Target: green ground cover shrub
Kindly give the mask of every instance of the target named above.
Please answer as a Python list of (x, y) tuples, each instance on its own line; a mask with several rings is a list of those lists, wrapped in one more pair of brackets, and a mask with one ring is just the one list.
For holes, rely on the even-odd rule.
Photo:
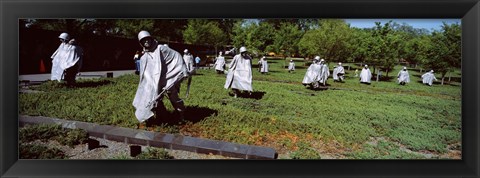
[(355, 152), (348, 153), (349, 156), (355, 159), (424, 159), (426, 158), (422, 155), (417, 153), (409, 152), (403, 150), (397, 145), (389, 141), (382, 141), (384, 140), (377, 142), (377, 145), (365, 144), (363, 149)]
[(31, 142), (36, 140), (45, 141), (51, 140), (55, 140), (64, 145), (68, 145), (68, 146), (72, 147), (76, 145), (86, 143), (88, 139), (88, 133), (81, 129), (70, 129), (62, 128), (61, 125), (54, 125), (41, 124), (37, 125), (27, 125), (19, 129), (19, 137), (20, 143), (24, 143)]
[(65, 153), (60, 149), (49, 146), (40, 145), (36, 143), (28, 143), (38, 140), (44, 142), (51, 140), (57, 141), (63, 145), (68, 145), (69, 147), (73, 147), (76, 145), (85, 143), (88, 139), (88, 134), (86, 131), (79, 129), (70, 129), (62, 128), (61, 125), (41, 124), (37, 125), (27, 125), (19, 129), (19, 154), (20, 159), (65, 159), (66, 157)]
[(136, 156), (136, 157), (134, 158), (143, 160), (146, 159), (174, 159), (174, 157), (170, 155), (169, 154), (165, 149), (157, 148), (148, 147), (147, 150)]
[[(174, 122), (175, 118), (172, 107), (166, 97), (163, 101), (170, 114), (159, 116), (160, 124), (156, 125), (154, 131), (185, 134), (205, 138), (255, 145), (270, 146), (280, 150), (287, 148), (304, 148), (301, 152), (294, 149), (286, 150), (294, 155), (308, 154), (299, 158), (311, 158), (316, 156), (307, 151), (318, 149), (311, 145), (300, 145), (304, 142), (308, 143), (312, 139), (328, 143), (339, 142), (338, 152), (348, 158), (382, 158), (379, 151), (400, 152), (395, 146), (385, 149), (381, 147), (371, 147), (364, 144), (372, 137), (385, 137), (397, 142), (414, 151), (426, 150), (441, 153), (448, 152), (447, 145), (461, 143), (461, 84), (455, 81), (445, 85), (436, 84), (431, 87), (422, 85), (419, 77), (422, 73), (410, 69), (411, 82), (405, 86), (401, 86), (396, 83), (396, 75), (402, 66), (398, 66), (389, 74), (390, 80), (378, 82), (372, 81), (371, 85), (360, 84), (357, 78), (353, 78), (353, 69), (348, 71), (345, 83), (334, 83), (330, 77), (328, 90), (316, 91), (307, 89), (301, 82), (308, 66), (300, 67), (293, 73), (288, 73), (283, 67), (283, 59), (269, 60), (271, 73), (262, 76), (256, 69), (256, 58), (253, 62), (253, 97), (232, 98), (229, 94), (230, 90), (224, 90), (225, 74), (216, 74), (214, 70), (199, 70), (198, 75), (194, 75), (189, 98), (185, 98), (186, 84), (182, 84), (180, 96), (184, 99), (187, 108), (186, 113), (188, 122), (181, 124)], [(110, 79), (78, 80), (82, 87), (68, 88), (54, 82), (47, 82), (38, 87), (46, 93), (19, 94), (19, 106), (20, 114), (37, 115), (135, 128), (137, 124), (132, 103), (137, 88), (139, 76), (132, 74)], [(297, 66), (303, 66), (303, 61), (296, 60)], [(413, 157), (403, 154), (397, 154), (407, 159)], [(456, 72), (454, 77), (460, 77), (460, 73)], [(311, 135), (308, 139), (304, 135)], [(332, 62), (329, 69), (333, 68)]]
[(169, 154), (166, 150), (162, 148), (148, 147), (147, 146), (146, 150), (141, 153), (135, 157), (131, 157), (131, 156), (127, 154), (123, 154), (116, 156), (112, 157), (111, 159), (129, 160), (130, 159), (148, 160), (171, 159), (175, 159), (174, 157)]
[(19, 157), (21, 159), (62, 159), (66, 158), (65, 153), (62, 151), (56, 148), (48, 148), (50, 147), (34, 144), (20, 144), (19, 149), (20, 154)]

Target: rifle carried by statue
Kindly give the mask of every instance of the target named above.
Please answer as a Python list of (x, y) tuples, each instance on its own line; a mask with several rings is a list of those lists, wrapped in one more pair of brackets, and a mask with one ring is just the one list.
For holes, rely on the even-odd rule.
[(179, 76), (176, 81), (171, 84), (170, 86), (163, 88), (163, 89), (153, 100), (148, 103), (146, 107), (149, 108), (152, 104), (156, 103), (156, 99), (157, 101), (163, 94), (169, 90), (176, 84), (177, 84), (177, 83), (182, 81), (185, 75), (181, 76)]

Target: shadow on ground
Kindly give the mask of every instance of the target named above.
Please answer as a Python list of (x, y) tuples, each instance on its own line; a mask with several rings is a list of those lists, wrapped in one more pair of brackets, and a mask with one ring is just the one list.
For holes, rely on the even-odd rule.
[[(295, 67), (296, 71), (298, 69), (306, 69), (310, 66), (306, 66), (296, 65)], [(282, 68), (287, 69), (288, 69), (288, 65), (287, 65)]]
[[(380, 76), (379, 81), (391, 81), (395, 78), (396, 80), (396, 77), (390, 76), (386, 77), (388, 76)], [(376, 81), (377, 77), (375, 76), (373, 76), (371, 80), (374, 81)]]
[(183, 122), (180, 118), (180, 114), (178, 112), (174, 111), (167, 111), (164, 107), (158, 109), (156, 118), (152, 118), (148, 120), (148, 125), (150, 126), (171, 125), (182, 125), (186, 122), (196, 123), (201, 121), (210, 116), (215, 115), (219, 112), (218, 111), (203, 107), (195, 106), (188, 106), (185, 111), (184, 114), (184, 120)]
[(329, 86), (331, 86), (331, 85), (327, 83), (325, 86), (314, 87), (310, 85), (307, 85), (306, 87), (311, 90), (315, 91), (319, 91), (328, 90)]
[[(238, 98), (247, 98), (259, 100), (263, 98), (263, 97), (266, 93), (267, 92), (255, 91), (253, 92), (242, 92), (237, 95)], [(228, 94), (233, 97), (235, 95), (231, 92)]]

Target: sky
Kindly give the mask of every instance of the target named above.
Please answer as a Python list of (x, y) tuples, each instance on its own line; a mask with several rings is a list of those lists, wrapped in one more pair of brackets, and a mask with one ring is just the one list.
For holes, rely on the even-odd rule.
[(423, 28), (431, 31), (434, 30), (441, 30), (442, 22), (446, 22), (448, 24), (456, 23), (461, 24), (461, 19), (346, 19), (344, 20), (352, 26), (350, 27), (366, 28), (370, 28), (375, 26), (375, 22), (380, 22), (383, 24), (391, 20), (400, 24), (405, 23), (406, 23), (414, 28)]

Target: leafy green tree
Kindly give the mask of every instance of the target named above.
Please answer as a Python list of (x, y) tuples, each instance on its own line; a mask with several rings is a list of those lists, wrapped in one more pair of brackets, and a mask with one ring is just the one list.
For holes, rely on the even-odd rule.
[(217, 21), (219, 25), (220, 28), (224, 31), (227, 36), (227, 44), (232, 44), (233, 33), (233, 29), (235, 24), (236, 23), (243, 20), (239, 19), (213, 19), (213, 21)]
[(272, 25), (268, 23), (264, 23), (260, 22), (261, 23), (252, 23), (247, 26), (246, 29), (245, 33), (246, 33), (245, 45), (249, 47), (251, 52), (252, 52), (257, 55), (262, 55), (266, 53), (267, 51), (267, 47), (271, 45), (272, 45), (275, 33), (275, 29)]
[(392, 26), (393, 30), (407, 34), (407, 36), (411, 37), (412, 38), (428, 35), (430, 33), (429, 30), (421, 28), (414, 28), (413, 26), (409, 25), (406, 23), (398, 24), (397, 22), (393, 22), (391, 26)]
[(227, 41), (227, 36), (219, 26), (218, 22), (211, 21), (207, 19), (192, 19), (187, 21), (188, 23), (183, 35), (185, 43), (189, 44), (210, 45), (214, 46), (217, 51), (217, 48), (225, 45)]
[(280, 29), (282, 25), (282, 24), (287, 23), (294, 24), (298, 24), (299, 20), (300, 19), (258, 19), (262, 22), (271, 24), (275, 29)]
[(411, 64), (415, 64), (415, 68), (418, 64), (424, 63), (428, 58), (428, 49), (430, 48), (431, 42), (429, 37), (425, 35), (426, 36), (420, 36), (407, 41), (405, 43), (404, 51), (402, 57)]
[(344, 20), (337, 20), (329, 19), (327, 20), (319, 20), (318, 23), (319, 25), (313, 29), (307, 31), (299, 41), (299, 45), (300, 51), (304, 54), (308, 56), (312, 56), (319, 55), (324, 58), (328, 61), (344, 61), (351, 56), (352, 52), (351, 48), (347, 43), (351, 41), (352, 35), (352, 30)]
[(283, 22), (282, 24), (281, 22), (280, 28), (276, 30), (273, 43), (269, 48), (278, 54), (280, 54), (284, 56), (284, 67), (286, 64), (286, 60), (288, 56), (292, 57), (296, 54), (298, 54), (298, 43), (302, 37), (304, 33), (297, 24), (287, 22)]
[(281, 54), (286, 57), (295, 55), (298, 51), (298, 43), (301, 38), (302, 38), (303, 34), (303, 33), (297, 24), (289, 23), (284, 21), (276, 31), (274, 36), (274, 40), (271, 49), (275, 51), (277, 54)]
[(233, 30), (234, 36), (232, 40), (234, 45), (238, 48), (241, 46), (246, 46), (250, 52), (257, 56), (265, 54), (269, 50), (271, 50), (276, 31), (271, 23), (261, 22), (255, 22), (244, 20), (246, 21), (241, 21), (236, 23)]
[(136, 38), (137, 34), (140, 30), (146, 30), (150, 31), (153, 35), (155, 34), (154, 27), (154, 20), (144, 19), (28, 19), (26, 25), (30, 28), (36, 28), (48, 30), (59, 31), (65, 31), (74, 36), (76, 35), (93, 34), (101, 36), (115, 36), (127, 38)]
[(158, 38), (160, 41), (173, 42), (183, 43), (183, 33), (185, 29), (187, 26), (188, 20), (186, 19), (155, 19), (154, 21), (153, 30), (154, 34), (158, 35)]
[(411, 26), (406, 23), (399, 24), (393, 21), (392, 27), (396, 34), (398, 34), (401, 39), (397, 47), (398, 53), (399, 58), (403, 59), (409, 63), (415, 65), (415, 68), (421, 62), (425, 60), (426, 56), (426, 51), (430, 42), (428, 38), (429, 32), (427, 29), (418, 29)]
[(231, 39), (233, 44), (237, 49), (241, 47), (241, 46), (245, 46), (248, 47), (246, 44), (246, 40), (248, 35), (247, 33), (249, 29), (247, 28), (251, 25), (248, 21), (244, 20), (240, 20), (235, 23), (232, 29), (232, 39)]
[(69, 33), (69, 34), (74, 36), (77, 35), (88, 33), (92, 33), (93, 32), (92, 27), (95, 26), (95, 20), (93, 19), (27, 19), (22, 22), (24, 22), (26, 27), (29, 28), (42, 29), (46, 30), (59, 31), (64, 31)]
[(376, 26), (374, 28), (372, 35), (373, 39), (371, 45), (372, 50), (370, 54), (370, 58), (368, 62), (373, 64), (375, 67), (381, 66), (386, 72), (387, 78), (389, 73), (393, 70), (393, 68), (398, 61), (399, 57), (399, 51), (397, 48), (399, 45), (401, 40), (401, 36), (396, 33), (391, 26), (391, 20), (382, 26), (380, 22), (375, 22)]
[(373, 42), (373, 38), (370, 31), (365, 29), (352, 28), (352, 37), (349, 42), (348, 45), (352, 52), (351, 61), (352, 62), (359, 62), (366, 63), (367, 59), (369, 59), (371, 55)]
[(262, 22), (268, 23), (272, 25), (275, 29), (280, 29), (282, 23), (287, 23), (294, 24), (298, 25), (298, 26), (301, 30), (305, 32), (317, 26), (318, 26), (318, 19), (258, 19)]
[(306, 32), (300, 40), (298, 44), (300, 53), (309, 58), (313, 58), (313, 56), (320, 55), (322, 50), (318, 44), (321, 43), (321, 33), (318, 31), (320, 30), (310, 30)]
[(124, 37), (131, 38), (137, 38), (138, 33), (143, 30), (149, 31), (153, 36), (157, 36), (157, 34), (154, 30), (154, 20), (152, 19), (123, 19), (119, 20), (115, 20), (115, 23), (113, 27), (108, 28), (108, 25), (106, 30), (110, 29), (110, 32), (116, 34), (114, 35)]
[(459, 24), (453, 24), (449, 25), (445, 23), (442, 26), (442, 31), (434, 31), (431, 38), (432, 42), (428, 54), (427, 53), (428, 60), (425, 61), (425, 66), (430, 68), (440, 73), (442, 80), (442, 85), (444, 84), (444, 80), (447, 73), (453, 69), (461, 67), (461, 28)]
[(125, 38), (136, 39), (137, 35), (139, 31), (144, 30), (148, 31), (160, 41), (173, 42), (183, 42), (183, 31), (185, 28), (187, 20), (183, 19), (118, 19), (114, 20), (106, 19), (95, 19), (95, 31), (100, 33), (104, 33), (111, 36), (116, 36)]

